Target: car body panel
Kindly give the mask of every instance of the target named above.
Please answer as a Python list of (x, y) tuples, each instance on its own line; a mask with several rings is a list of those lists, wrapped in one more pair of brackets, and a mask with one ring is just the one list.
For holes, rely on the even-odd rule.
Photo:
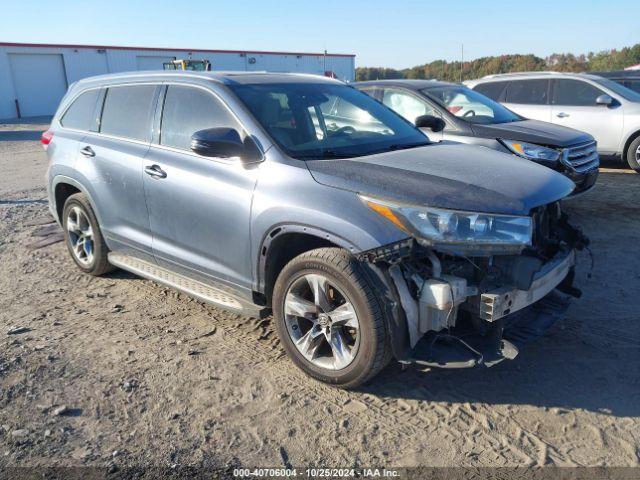
[[(527, 215), (532, 208), (555, 201), (570, 194), (574, 187), (572, 182), (549, 169), (523, 159), (489, 150), (461, 144), (434, 144), (428, 146), (407, 150), (383, 153), (366, 157), (343, 160), (321, 160), (308, 162), (308, 166), (317, 181), (326, 185), (342, 188), (364, 194), (405, 203), (452, 209), (521, 215)], [(505, 161), (514, 162), (504, 169)]]

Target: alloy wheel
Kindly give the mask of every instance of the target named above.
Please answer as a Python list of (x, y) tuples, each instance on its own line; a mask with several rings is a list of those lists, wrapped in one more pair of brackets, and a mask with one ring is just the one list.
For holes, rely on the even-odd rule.
[(333, 370), (340, 370), (352, 363), (357, 353), (360, 341), (360, 326), (354, 307), (345, 294), (321, 274), (305, 274), (294, 281), (290, 286), (285, 297), (284, 310), (286, 328), (297, 350), (311, 363), (322, 368)]
[(83, 265), (88, 266), (93, 262), (94, 256), (94, 237), (92, 227), (86, 214), (79, 206), (72, 206), (67, 215), (66, 227), (72, 252), (77, 261)]

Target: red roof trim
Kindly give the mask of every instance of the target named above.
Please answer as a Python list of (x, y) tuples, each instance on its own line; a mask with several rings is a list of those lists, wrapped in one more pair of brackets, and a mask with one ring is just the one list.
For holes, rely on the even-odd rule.
[[(80, 48), (103, 49), (126, 50), (168, 51), (198, 52), (219, 53), (256, 54), (281, 55), (323, 56), (325, 53), (293, 52), (267, 51), (245, 50), (224, 50), (202, 49), (170, 48), (148, 47), (122, 46), (88, 45), (52, 44), (10, 43), (12, 42), (0, 42), (0, 46), (11, 47), (57, 48)], [(326, 53), (328, 57), (355, 57), (355, 54)]]

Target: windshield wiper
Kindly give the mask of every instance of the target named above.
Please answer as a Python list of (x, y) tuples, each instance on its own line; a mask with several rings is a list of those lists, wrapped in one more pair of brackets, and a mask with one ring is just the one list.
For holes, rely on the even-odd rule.
[(319, 160), (326, 159), (344, 159), (356, 157), (362, 154), (344, 153), (340, 153), (334, 150), (323, 150), (322, 152), (317, 154), (303, 155), (297, 156), (298, 159), (315, 159)]
[(415, 148), (423, 146), (429, 145), (432, 143), (430, 142), (427, 141), (423, 142), (414, 143), (406, 144), (393, 144), (388, 147), (388, 150), (401, 150)]

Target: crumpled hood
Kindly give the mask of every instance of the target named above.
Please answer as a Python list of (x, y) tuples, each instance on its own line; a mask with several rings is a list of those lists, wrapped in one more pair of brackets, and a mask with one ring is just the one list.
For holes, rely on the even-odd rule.
[(569, 195), (575, 186), (568, 178), (548, 168), (509, 154), (497, 152), (488, 148), (458, 144), (450, 145), (433, 144), (423, 147), (349, 159), (329, 160), (311, 160), (306, 162), (314, 179), (321, 184), (379, 198), (405, 203), (453, 209), (491, 213), (527, 215), (533, 207), (553, 202)]
[(570, 128), (551, 123), (534, 120), (525, 120), (521, 121), (490, 125), (473, 124), (472, 128), (475, 133), (481, 137), (500, 138), (532, 143), (546, 146), (559, 147), (565, 147), (582, 143), (593, 141), (593, 137), (586, 133)]

